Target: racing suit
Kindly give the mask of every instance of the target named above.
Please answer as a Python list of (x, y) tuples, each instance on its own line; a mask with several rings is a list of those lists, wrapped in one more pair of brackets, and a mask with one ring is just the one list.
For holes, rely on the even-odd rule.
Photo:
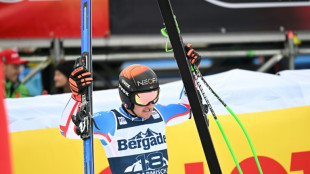
[[(187, 97), (184, 90), (182, 90), (179, 101), (179, 104), (173, 104), (165, 105), (155, 104), (151, 117), (149, 119), (145, 119), (138, 117), (134, 117), (127, 112), (123, 107), (109, 111), (102, 111), (94, 113), (94, 119), (99, 128), (94, 127), (93, 130), (95, 138), (99, 138), (103, 146), (109, 162), (110, 168), (113, 174), (129, 174), (133, 173), (137, 174), (160, 173), (166, 174), (168, 171), (168, 157), (166, 139), (165, 127), (171, 125), (177, 124), (188, 120), (189, 116), (190, 108)], [(60, 129), (63, 136), (70, 138), (79, 138), (74, 131), (75, 124), (71, 120), (71, 115), (76, 113), (81, 103), (71, 98), (68, 103), (63, 113), (60, 125)]]

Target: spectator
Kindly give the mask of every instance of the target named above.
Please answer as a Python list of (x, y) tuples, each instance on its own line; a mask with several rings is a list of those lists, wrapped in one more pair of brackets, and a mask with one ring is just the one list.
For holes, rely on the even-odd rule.
[(71, 72), (73, 71), (74, 61), (67, 61), (61, 60), (57, 66), (56, 66), (55, 70), (54, 79), (56, 91), (54, 92), (57, 94), (71, 92), (69, 83), (69, 79), (68, 81)]
[(20, 66), (28, 62), (28, 60), (24, 60), (20, 58), (18, 52), (13, 49), (6, 49), (8, 50), (3, 50), (0, 54), (1, 61), (4, 63), (5, 85), (5, 94), (6, 98), (11, 98), (30, 97), (29, 92), (27, 87), (19, 81), (18, 77), (21, 71), (20, 70)]

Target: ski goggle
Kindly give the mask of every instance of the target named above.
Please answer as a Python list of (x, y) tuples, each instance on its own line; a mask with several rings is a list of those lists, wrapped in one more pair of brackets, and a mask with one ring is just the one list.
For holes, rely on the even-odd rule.
[(155, 104), (158, 101), (159, 97), (159, 89), (156, 89), (156, 90), (144, 92), (141, 92), (135, 93), (133, 99), (134, 99), (134, 103), (140, 106), (146, 106), (150, 104), (151, 103)]

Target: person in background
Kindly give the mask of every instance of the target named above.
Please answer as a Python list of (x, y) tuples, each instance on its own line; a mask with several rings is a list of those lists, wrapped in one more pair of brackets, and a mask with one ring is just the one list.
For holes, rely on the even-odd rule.
[(1, 61), (4, 65), (5, 85), (5, 94), (6, 98), (13, 98), (30, 97), (29, 92), (27, 87), (19, 81), (18, 77), (21, 71), (20, 70), (20, 66), (28, 62), (28, 60), (25, 60), (21, 59), (17, 51), (13, 49), (6, 49), (8, 50), (3, 50), (0, 54)]
[(55, 68), (54, 79), (56, 91), (54, 92), (55, 94), (66, 93), (71, 92), (69, 82), (69, 78), (70, 74), (73, 70), (74, 65), (74, 61), (65, 61), (63, 60), (59, 62), (59, 63)]

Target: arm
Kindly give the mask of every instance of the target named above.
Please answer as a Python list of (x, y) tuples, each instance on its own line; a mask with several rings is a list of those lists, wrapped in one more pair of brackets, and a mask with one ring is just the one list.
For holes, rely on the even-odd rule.
[(71, 97), (67, 104), (62, 114), (62, 116), (60, 122), (60, 131), (62, 135), (68, 138), (76, 139), (80, 139), (80, 135), (79, 137), (75, 132), (75, 125), (72, 121), (70, 116), (76, 114), (81, 103), (82, 102), (77, 101), (72, 98)]
[(190, 107), (185, 91), (183, 86), (183, 88), (180, 95), (178, 104), (170, 104), (165, 106), (163, 105), (156, 105), (156, 107), (161, 113), (161, 114), (163, 117), (167, 126), (169, 126), (181, 123), (188, 120), (189, 119)]
[[(162, 113), (163, 116), (167, 126), (172, 125), (174, 125), (185, 121), (189, 119), (190, 117), (190, 106), (186, 92), (184, 88), (183, 86), (183, 88), (180, 95), (178, 104), (172, 104), (165, 106), (160, 106), (156, 107), (159, 108)], [(187, 58), (189, 59), (190, 63), (196, 65), (198, 68), (201, 61), (201, 56), (193, 49), (191, 44), (187, 44), (185, 48)]]
[[(94, 137), (100, 139), (102, 144), (106, 145), (111, 142), (112, 138), (113, 137), (115, 133), (116, 121), (111, 111), (107, 112), (98, 112), (94, 114), (94, 119), (99, 128), (98, 130), (94, 125), (93, 129)], [(78, 110), (79, 107), (81, 103), (71, 98), (65, 108), (64, 112), (63, 112), (60, 124), (60, 130), (62, 135), (68, 138), (75, 139), (80, 139), (80, 136), (76, 134), (75, 129), (76, 125), (72, 122), (71, 117), (71, 115), (75, 114)]]
[(71, 138), (80, 138), (76, 133), (75, 129), (76, 125), (72, 122), (71, 115), (76, 115), (80, 107), (81, 103), (81, 94), (85, 93), (88, 86), (91, 85), (92, 81), (91, 73), (86, 70), (83, 66), (81, 66), (74, 69), (69, 78), (70, 88), (72, 92), (72, 96), (68, 102), (62, 114), (62, 115), (60, 123), (60, 130), (62, 134), (66, 137)]
[(115, 133), (116, 127), (116, 121), (113, 112), (109, 111), (104, 111), (106, 112), (99, 112), (94, 114), (94, 119), (99, 128), (98, 130), (96, 127), (93, 128), (94, 132), (94, 137), (100, 139), (101, 143), (104, 145), (105, 145), (109, 144), (112, 140)]

